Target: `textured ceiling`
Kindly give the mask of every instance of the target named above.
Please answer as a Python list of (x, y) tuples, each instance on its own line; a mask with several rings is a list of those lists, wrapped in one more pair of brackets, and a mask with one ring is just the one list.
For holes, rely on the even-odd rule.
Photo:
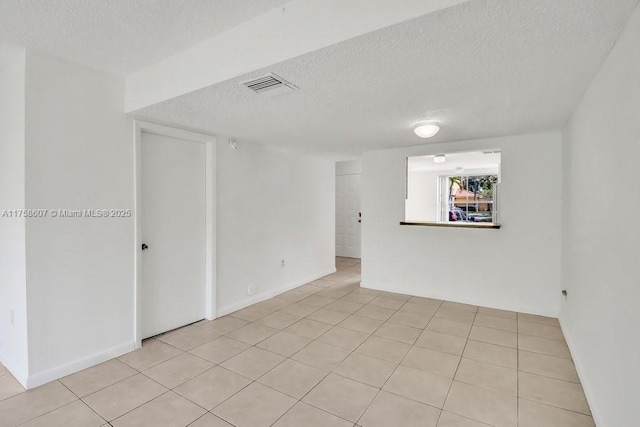
[(283, 4), (289, 0), (0, 0), (0, 39), (22, 46), (111, 73), (125, 75), (154, 64), (203, 40), (214, 36)]
[[(638, 0), (472, 0), (467, 3), (431, 14), (362, 36), (138, 111), (139, 116), (255, 142), (274, 145), (303, 152), (353, 154), (366, 150), (559, 129), (566, 121), (615, 42)], [(239, 86), (238, 82), (268, 71), (275, 72), (300, 87), (299, 91), (273, 98), (256, 95)], [(440, 120), (442, 129), (432, 140), (421, 140), (412, 133), (414, 123), (431, 118)]]

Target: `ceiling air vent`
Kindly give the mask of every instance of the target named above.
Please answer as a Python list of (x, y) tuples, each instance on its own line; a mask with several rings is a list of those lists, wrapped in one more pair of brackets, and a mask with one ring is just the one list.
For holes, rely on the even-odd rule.
[(299, 88), (284, 79), (272, 73), (268, 74), (239, 83), (258, 94), (267, 94), (273, 96), (293, 91)]

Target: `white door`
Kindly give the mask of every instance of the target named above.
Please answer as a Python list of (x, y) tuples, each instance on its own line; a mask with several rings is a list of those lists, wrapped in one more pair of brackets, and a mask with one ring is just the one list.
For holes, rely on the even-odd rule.
[(350, 175), (340, 175), (336, 176), (336, 256), (359, 258), (361, 257), (361, 223), (360, 200), (360, 174), (352, 174)]
[(141, 227), (143, 247), (142, 256), (141, 300), (141, 326), (142, 338), (146, 338), (205, 318), (205, 262), (206, 242), (205, 238), (206, 220), (206, 146), (202, 143), (166, 136), (143, 132), (141, 142)]

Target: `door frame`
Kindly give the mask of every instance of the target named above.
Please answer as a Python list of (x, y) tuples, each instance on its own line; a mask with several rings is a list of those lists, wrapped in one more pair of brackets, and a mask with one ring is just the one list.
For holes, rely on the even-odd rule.
[(141, 318), (142, 259), (141, 255), (142, 235), (142, 217), (141, 213), (142, 199), (142, 152), (141, 148), (143, 132), (178, 138), (205, 144), (205, 203), (206, 207), (205, 218), (205, 317), (210, 320), (215, 319), (217, 312), (216, 259), (216, 173), (215, 169), (216, 161), (216, 136), (176, 128), (140, 120), (134, 120), (134, 208), (133, 212), (135, 229), (134, 235), (134, 339), (136, 348), (140, 348), (142, 343)]

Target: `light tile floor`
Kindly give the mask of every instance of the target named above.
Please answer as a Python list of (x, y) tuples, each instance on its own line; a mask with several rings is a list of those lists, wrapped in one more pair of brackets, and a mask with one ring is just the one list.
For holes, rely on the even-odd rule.
[(26, 392), (0, 364), (0, 427), (18, 426), (79, 427), (105, 426), (280, 427), (324, 426), (353, 427), (435, 426), (440, 427), (572, 427), (595, 426), (557, 319), (359, 288), (360, 266), (358, 259), (336, 258), (337, 272), (271, 299), (213, 321), (203, 321), (144, 342), (142, 349)]

